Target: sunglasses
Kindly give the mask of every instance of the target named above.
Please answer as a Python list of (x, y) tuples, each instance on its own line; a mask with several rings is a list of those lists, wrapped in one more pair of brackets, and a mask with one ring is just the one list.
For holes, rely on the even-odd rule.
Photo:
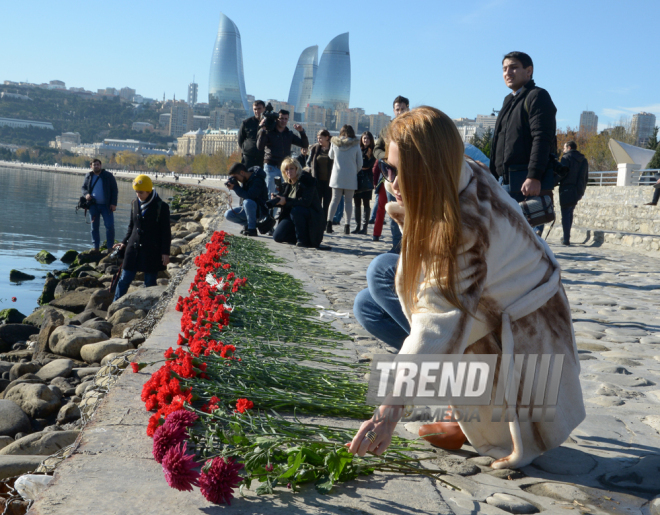
[(382, 176), (386, 181), (390, 182), (394, 182), (397, 176), (398, 172), (397, 168), (391, 165), (382, 159), (378, 160), (378, 165)]

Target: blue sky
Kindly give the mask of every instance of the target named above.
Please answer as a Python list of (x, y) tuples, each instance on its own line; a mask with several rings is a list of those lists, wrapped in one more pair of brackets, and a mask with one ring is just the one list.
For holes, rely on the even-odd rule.
[(38, 83), (56, 79), (87, 89), (130, 86), (146, 97), (185, 98), (187, 85), (195, 74), (200, 90), (200, 101), (207, 99), (209, 67), (220, 11), (232, 19), (241, 31), (247, 92), (259, 98), (286, 100), (297, 59), (304, 48), (318, 43), (320, 54), (333, 36), (349, 31), (352, 66), (351, 107), (363, 107), (368, 113), (391, 112), (392, 99), (399, 94), (409, 97), (412, 105), (431, 104), (454, 118), (487, 114), (499, 107), (508, 91), (501, 77), (501, 58), (507, 51), (520, 50), (529, 53), (535, 62), (535, 82), (549, 91), (557, 107), (558, 127), (577, 126), (580, 113), (587, 108), (596, 112), (601, 128), (642, 110), (655, 113), (660, 125), (660, 65), (658, 61), (657, 27), (660, 20), (660, 1), (564, 1), (476, 0), (472, 2), (426, 1), (341, 1), (310, 3), (262, 1), (144, 1), (85, 2), (76, 0), (15, 2), (4, 1), (2, 7), (4, 21), (0, 41), (3, 51), (0, 80), (27, 80)]

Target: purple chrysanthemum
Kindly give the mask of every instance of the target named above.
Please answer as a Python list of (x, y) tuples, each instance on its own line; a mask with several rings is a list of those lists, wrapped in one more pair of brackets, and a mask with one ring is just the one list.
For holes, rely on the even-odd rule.
[(165, 424), (157, 428), (153, 436), (153, 456), (158, 463), (162, 463), (163, 458), (168, 450), (182, 442), (186, 436), (186, 428), (178, 425), (174, 426), (166, 422)]
[(237, 472), (243, 468), (243, 464), (235, 463), (232, 459), (216, 458), (213, 459), (208, 471), (201, 474), (199, 480), (199, 484), (201, 492), (207, 500), (215, 504), (221, 504), (226, 503), (228, 506), (233, 496), (233, 489), (237, 487), (242, 480)]
[(171, 487), (181, 491), (192, 491), (194, 486), (199, 486), (199, 474), (195, 469), (197, 465), (194, 461), (194, 454), (186, 455), (187, 442), (183, 442), (174, 447), (171, 447), (166, 453), (162, 460), (162, 464), (166, 481)]
[(197, 415), (189, 411), (182, 409), (174, 412), (169, 415), (166, 420), (166, 425), (170, 425), (173, 427), (181, 426), (184, 430), (192, 426), (198, 418)]

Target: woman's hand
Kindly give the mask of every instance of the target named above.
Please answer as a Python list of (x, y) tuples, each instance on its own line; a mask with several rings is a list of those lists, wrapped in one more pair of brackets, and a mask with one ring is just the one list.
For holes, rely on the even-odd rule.
[(284, 206), (286, 203), (286, 198), (281, 196), (275, 196), (280, 199), (279, 200), (277, 204), (275, 205), (280, 206)]
[[(384, 453), (390, 445), (394, 430), (403, 413), (403, 406), (390, 406), (382, 405), (372, 419), (364, 422), (361, 426), (351, 443), (346, 444), (350, 452), (362, 457), (369, 451), (379, 456)], [(365, 436), (370, 431), (376, 433), (376, 437), (373, 443)]]
[(112, 248), (115, 249), (122, 249), (126, 246), (122, 243), (115, 243)]

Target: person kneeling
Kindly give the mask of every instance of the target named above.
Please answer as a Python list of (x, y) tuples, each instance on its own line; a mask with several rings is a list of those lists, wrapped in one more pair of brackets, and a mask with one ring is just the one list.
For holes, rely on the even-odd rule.
[(266, 172), (261, 168), (256, 166), (249, 169), (242, 163), (235, 163), (228, 172), (229, 178), (226, 183), (227, 188), (234, 191), (241, 200), (241, 207), (229, 209), (225, 214), (225, 218), (230, 222), (245, 226), (241, 233), (247, 236), (257, 236), (257, 221), (266, 211), (265, 204), (268, 199), (268, 192), (266, 182)]
[(274, 205), (281, 206), (278, 226), (275, 230), (273, 237), (277, 243), (288, 243), (295, 244), (300, 247), (311, 247), (318, 248), (323, 238), (324, 224), (323, 210), (316, 186), (316, 181), (308, 172), (303, 172), (298, 161), (291, 158), (287, 158), (282, 162), (281, 169), (284, 181), (278, 195), (273, 194), (272, 204), (276, 199), (280, 200)]
[(114, 248), (121, 250), (126, 249), (123, 261), (123, 269), (117, 285), (113, 301), (116, 301), (124, 295), (128, 289), (137, 272), (144, 272), (144, 284), (148, 287), (156, 285), (158, 272), (166, 269), (169, 259), (171, 240), (170, 213), (168, 204), (163, 201), (153, 189), (152, 180), (146, 175), (139, 175), (133, 182), (133, 188), (136, 192), (137, 199), (133, 200), (131, 204), (131, 215), (127, 232), (122, 243), (115, 244)]

